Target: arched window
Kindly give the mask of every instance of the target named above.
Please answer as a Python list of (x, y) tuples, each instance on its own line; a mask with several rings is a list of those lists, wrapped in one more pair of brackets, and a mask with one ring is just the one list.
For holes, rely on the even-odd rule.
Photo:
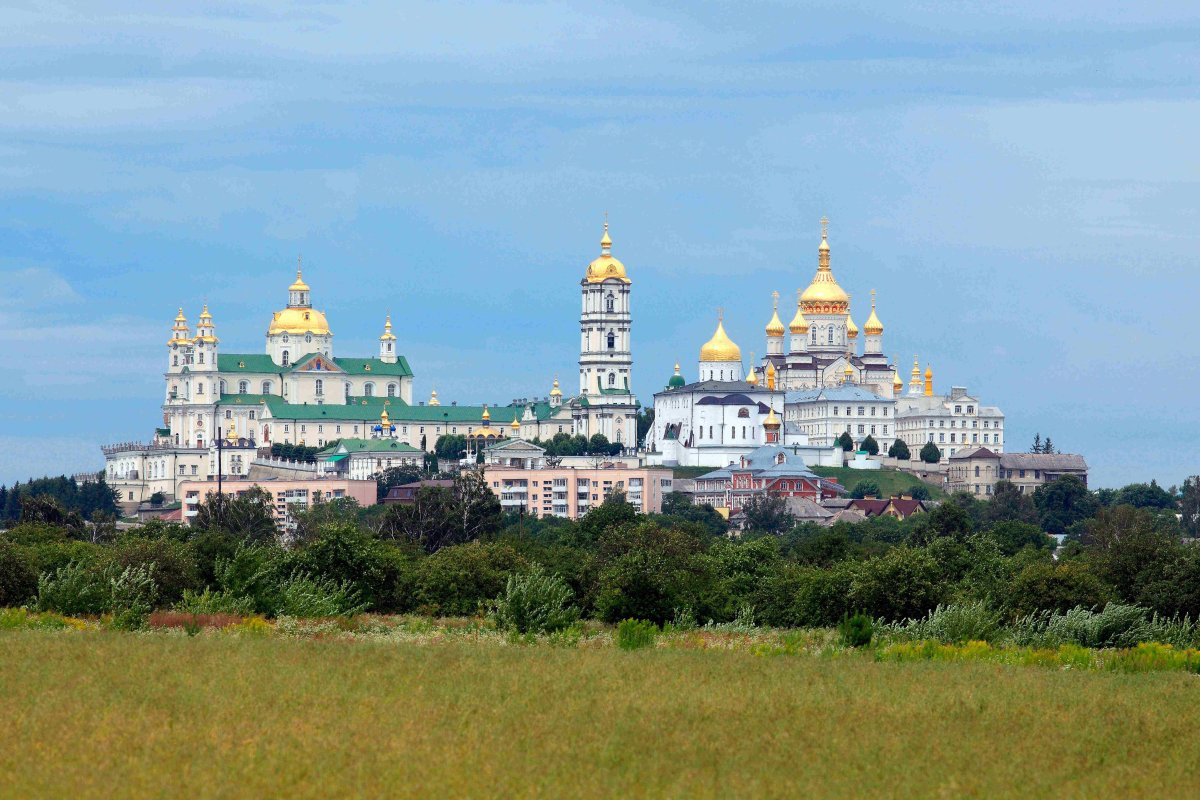
[(364, 386), (364, 395), (368, 397), (374, 396), (374, 387), (373, 383), (366, 383)]
[(608, 349), (615, 349), (615, 334), (610, 331), (607, 336), (607, 345)]
[(286, 367), (290, 365), (290, 358), (289, 351), (285, 350), (282, 353), (282, 365)]
[(608, 383), (610, 387), (615, 386), (615, 381), (616, 377), (615, 373), (610, 372), (608, 376)]
[(387, 390), (388, 397), (396, 397), (396, 385), (388, 383)]
[(226, 380), (220, 380), (219, 384), (220, 394), (225, 395), (227, 392)]
[(244, 381), (239, 381), (238, 388), (239, 394), (248, 394), (248, 381), (242, 380)]
[(816, 344), (817, 338), (817, 333), (815, 328), (810, 330), (810, 343)]
[(611, 292), (607, 295), (606, 302), (606, 311), (610, 313), (614, 311), (614, 307), (615, 301), (614, 296)]
[(351, 389), (352, 391), (351, 383), (347, 381), (344, 384), (344, 395), (347, 402), (348, 402), (351, 396)]
[(834, 340), (834, 333), (833, 328), (831, 325), (828, 329), (827, 340), (828, 338), (828, 344), (833, 344)]
[(315, 393), (318, 395), (323, 395), (323, 379), (316, 379), (315, 384)]
[(173, 366), (178, 366), (179, 361), (178, 360), (178, 355), (174, 355), (172, 361), (173, 359)]
[(198, 363), (202, 364), (205, 363), (204, 356), (204, 352), (200, 351), (198, 355)]
[(272, 385), (270, 381), (262, 381), (262, 395), (270, 394), (272, 389)]
[(289, 336), (285, 333), (282, 337), (282, 342), (286, 344), (290, 341), (290, 340)]
[(204, 385), (202, 382), (197, 384), (197, 394), (204, 394)]

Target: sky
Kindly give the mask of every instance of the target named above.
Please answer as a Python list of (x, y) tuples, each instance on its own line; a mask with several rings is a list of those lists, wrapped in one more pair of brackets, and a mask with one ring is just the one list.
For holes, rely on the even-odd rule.
[(874, 288), (887, 351), (906, 376), (915, 355), (932, 366), (938, 391), (960, 384), (1006, 413), (1007, 450), (1026, 450), (1036, 432), (1087, 458), (1094, 487), (1155, 479), (1167, 486), (1200, 471), (1196, 301), (1200, 290), (1200, 9), (1195, 4), (1061, 3), (478, 3), (440, 2), (282, 3), (16, 3), (0, 10), (0, 483), (102, 467), (101, 443), (147, 439), (160, 419), (167, 339), (179, 305), (193, 322), (208, 301), (225, 352), (261, 352), (271, 311), (283, 307), (299, 254), (317, 307), (328, 313), (338, 355), (374, 355), (387, 313), (415, 374), (414, 398), (496, 403), (547, 392), (556, 373), (571, 387), (577, 374), (579, 283), (609, 214), (614, 251), (633, 277), (634, 390), (648, 406), (678, 360), (689, 378), (722, 306), (727, 330), (747, 358), (763, 352), (773, 290), (783, 295), (784, 317), (815, 271), (820, 217), (828, 216), (833, 268), (861, 326)]

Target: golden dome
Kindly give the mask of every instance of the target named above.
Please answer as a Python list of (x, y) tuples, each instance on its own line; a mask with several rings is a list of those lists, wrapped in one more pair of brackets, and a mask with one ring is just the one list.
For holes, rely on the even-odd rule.
[(562, 391), (561, 391), (558, 378), (556, 377), (553, 383), (553, 387), (550, 392), (550, 396), (555, 397), (562, 397)]
[(381, 414), (380, 420), (381, 426), (386, 431), (389, 426), (390, 422), (390, 418), (388, 412), (386, 408), (384, 408)]
[(512, 430), (516, 431), (520, 431), (520, 422), (516, 416), (512, 421), (510, 426)]
[(850, 298), (836, 281), (831, 270), (827, 237), (827, 219), (822, 218), (822, 239), (819, 248), (819, 264), (817, 273), (808, 287), (801, 295), (801, 306), (804, 311), (810, 313), (847, 313)]
[(755, 367), (753, 366), (754, 362), (754, 354), (752, 351), (750, 361), (751, 365), (750, 369), (750, 373), (746, 380), (751, 385), (755, 386), (760, 382)]
[(396, 336), (392, 332), (392, 324), (390, 318), (390, 314), (388, 314), (386, 319), (383, 336), (382, 334), (380, 338), (382, 340), (396, 340)]
[(298, 266), (296, 280), (288, 287), (290, 291), (310, 291), (310, 287), (303, 281), (301, 269)]
[(893, 387), (895, 392), (898, 393), (903, 390), (903, 383), (897, 371), (894, 375)]
[(600, 283), (606, 280), (614, 279), (627, 284), (631, 283), (623, 263), (611, 255), (610, 249), (612, 244), (608, 231), (608, 224), (606, 220), (604, 227), (604, 232), (601, 242), (601, 255), (590, 263), (587, 268), (584, 281), (588, 283)]
[(809, 326), (807, 321), (802, 313), (800, 304), (798, 301), (796, 312), (793, 318), (789, 324), (789, 330), (795, 334), (804, 334), (808, 332)]
[(785, 333), (785, 329), (778, 315), (778, 292), (773, 292), (774, 309), (772, 317), (767, 325), (765, 330), (768, 337), (782, 337)]
[(769, 407), (769, 412), (763, 423), (763, 427), (769, 429), (779, 428), (781, 426), (781, 422), (777, 415), (775, 415), (773, 407)]
[(717, 328), (712, 338), (701, 347), (699, 361), (704, 362), (741, 362), (740, 348), (729, 338), (723, 327), (723, 320), (719, 318)]
[(485, 423), (489, 421), (491, 417), (490, 413), (486, 405), (484, 405), (482, 415), (482, 419)]
[(204, 320), (206, 319), (211, 320), (212, 316), (208, 308), (207, 303), (205, 303), (203, 307), (202, 311), (199, 317), (200, 320)]
[(429, 399), (428, 405), (433, 406), (440, 406), (440, 401), (438, 398), (438, 391), (434, 388), (431, 392), (430, 401)]
[(928, 380), (932, 379), (933, 375), (931, 367), (928, 363), (924, 375), (925, 379)]
[(268, 335), (283, 333), (299, 334), (310, 333), (317, 335), (329, 335), (331, 332), (324, 314), (314, 309), (308, 308), (288, 308), (275, 312), (268, 330)]
[(859, 334), (859, 330), (857, 326), (850, 315), (847, 309), (846, 319), (847, 323), (847, 335), (849, 339), (854, 340)]
[(875, 291), (872, 289), (871, 313), (864, 325), (863, 331), (868, 335), (881, 335), (884, 331), (883, 326), (876, 313)]
[(919, 365), (919, 360), (916, 354), (914, 357), (914, 361), (911, 373), (911, 382), (919, 382), (921, 375)]
[(177, 315), (174, 321), (177, 322), (186, 322), (186, 318), (183, 311), (182, 307), (179, 307)]

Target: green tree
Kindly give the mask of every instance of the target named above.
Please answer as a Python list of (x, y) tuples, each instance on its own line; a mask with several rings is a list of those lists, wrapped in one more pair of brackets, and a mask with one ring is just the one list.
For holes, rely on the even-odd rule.
[(786, 501), (782, 498), (762, 495), (753, 497), (743, 506), (742, 510), (745, 515), (745, 530), (760, 531), (773, 534), (779, 534), (791, 528), (795, 523), (794, 517), (787, 511)]
[(914, 544), (925, 545), (941, 537), (949, 537), (958, 541), (963, 541), (974, 531), (974, 525), (970, 511), (961, 503), (952, 498), (938, 504), (931, 512), (917, 515), (910, 536), (910, 542)]
[(996, 524), (987, 531), (987, 536), (995, 541), (1000, 550), (1004, 555), (1011, 556), (1028, 546), (1038, 549), (1051, 549), (1054, 544), (1054, 540), (1041, 531), (1040, 526), (1026, 522), (1012, 520), (1007, 520)]
[(910, 460), (911, 456), (907, 445), (902, 439), (896, 439), (888, 450), (888, 456), (899, 460)]
[(222, 530), (237, 538), (250, 543), (272, 543), (276, 541), (277, 531), (274, 516), (274, 499), (271, 493), (265, 489), (256, 486), (233, 497), (210, 492), (198, 507), (196, 516), (192, 519), (192, 527), (201, 530)]
[(679, 492), (671, 492), (663, 498), (661, 516), (701, 524), (713, 535), (724, 535), (728, 529), (728, 522), (708, 504), (695, 505), (689, 495)]
[(1128, 506), (1118, 506), (1111, 509), (1102, 509), (1084, 525), (1086, 531), (1082, 539), (1088, 558), (1098, 576), (1116, 590), (1120, 598), (1128, 602), (1135, 601), (1143, 584), (1153, 580), (1162, 573), (1167, 566), (1182, 556), (1182, 546), (1177, 539), (1159, 527), (1153, 515), (1147, 509), (1138, 509)]
[(437, 457), (449, 461), (457, 461), (465, 457), (467, 449), (467, 441), (465, 435), (445, 434), (438, 437), (434, 447), (434, 451)]
[(841, 447), (843, 451), (848, 452), (852, 451), (854, 448), (854, 443), (852, 438), (849, 433), (844, 431), (836, 440), (836, 444)]
[(595, 605), (598, 615), (609, 623), (631, 618), (648, 620), (660, 624), (672, 619), (676, 609), (697, 608), (701, 596), (707, 592), (711, 581), (710, 563), (701, 557), (708, 537), (699, 527), (685, 525), (667, 528), (652, 522), (620, 526), (605, 531), (598, 542)]
[(1099, 504), (1080, 479), (1073, 475), (1065, 475), (1050, 483), (1042, 485), (1035, 490), (1033, 499), (1040, 516), (1041, 524), (1045, 531), (1055, 534), (1066, 533), (1068, 528), (1075, 523), (1091, 516), (1097, 511)]
[(866, 452), (871, 455), (877, 455), (879, 451), (879, 445), (873, 436), (869, 435), (859, 444), (859, 449)]
[(870, 497), (877, 498), (881, 496), (881, 491), (877, 483), (869, 480), (862, 480), (857, 483), (851, 491), (850, 496), (852, 498), (858, 499)]
[(588, 447), (587, 452), (591, 454), (607, 454), (609, 451), (610, 443), (607, 437), (601, 433), (597, 433), (592, 435), (588, 443)]
[(1172, 509), (1177, 508), (1177, 500), (1173, 493), (1169, 492), (1158, 485), (1153, 478), (1149, 484), (1141, 483), (1128, 485), (1120, 489), (1110, 505), (1127, 505), (1139, 508)]
[(931, 464), (938, 463), (941, 459), (941, 452), (933, 442), (927, 442), (922, 448), (919, 453), (920, 459), (925, 463)]
[(925, 501), (930, 499), (930, 491), (925, 485), (921, 484), (912, 487), (908, 492), (909, 495), (912, 499), (917, 500)]
[(1057, 563), (1046, 561), (1026, 565), (1013, 580), (1009, 590), (1007, 605), (1015, 615), (1024, 615), (1045, 610), (1064, 612), (1076, 607), (1092, 608), (1100, 606), (1112, 598), (1112, 592), (1087, 564), (1079, 562)]
[(421, 476), (421, 470), (414, 466), (401, 466), (397, 467), (390, 467), (375, 475), (377, 486), (377, 502), (383, 502), (391, 488), (408, 484), (420, 480)]
[(648, 408), (644, 409), (639, 409), (636, 419), (636, 432), (638, 447), (644, 446), (647, 434), (653, 427), (655, 416), (655, 412), (653, 408)]
[(875, 617), (896, 620), (921, 617), (948, 598), (949, 586), (943, 585), (940, 564), (922, 548), (896, 547), (881, 556), (862, 561), (854, 570), (850, 591), (851, 605)]
[(38, 574), (32, 559), (24, 549), (0, 536), (0, 608), (18, 606), (23, 604), (35, 595), (37, 590)]
[(1181, 524), (1185, 532), (1192, 538), (1200, 537), (1200, 476), (1193, 476), (1184, 480), (1181, 493), (1180, 509), (1181, 513)]
[(20, 523), (25, 524), (42, 524), (60, 527), (66, 529), (76, 538), (83, 535), (85, 524), (79, 513), (65, 509), (52, 494), (31, 494), (25, 493), (20, 498)]
[(992, 495), (983, 512), (984, 520), (991, 523), (1009, 521), (1035, 524), (1039, 523), (1039, 516), (1031, 496), (1022, 492), (1019, 487), (1007, 480), (998, 480), (994, 487)]

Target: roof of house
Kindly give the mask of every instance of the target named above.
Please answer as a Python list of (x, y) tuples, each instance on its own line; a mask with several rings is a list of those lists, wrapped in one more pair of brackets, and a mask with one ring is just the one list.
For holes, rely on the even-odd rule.
[(323, 456), (338, 453), (381, 452), (394, 453), (423, 453), (420, 449), (395, 439), (372, 439), (348, 438), (340, 441), (337, 445), (318, 451), (317, 456)]
[(1087, 465), (1083, 456), (1076, 454), (1005, 453), (1000, 455), (1000, 467), (1007, 469), (1031, 469), (1047, 471), (1087, 471)]
[[(223, 373), (284, 374), (301, 368), (320, 353), (310, 353), (286, 368), (276, 364), (268, 354), (218, 353), (218, 370)], [(409, 377), (413, 374), (405, 357), (398, 355), (396, 363), (388, 363), (376, 358), (352, 358), (340, 357), (328, 359), (338, 368), (349, 375), (378, 375), (396, 377)]]
[(993, 451), (985, 447), (977, 446), (956, 451), (949, 460), (972, 459), (984, 458), (997, 459), (1001, 457)]
[(536, 451), (540, 453), (544, 453), (546, 449), (523, 439), (517, 438), (513, 439), (505, 439), (489, 445), (484, 449), (487, 451), (508, 450), (531, 451)]
[[(377, 420), (385, 408), (393, 422), (430, 422), (475, 424), (482, 425), (483, 406), (444, 405), (434, 406), (409, 405), (397, 397), (351, 397), (349, 403), (305, 404), (290, 404), (278, 395), (246, 394), (223, 394), (219, 402), (221, 406), (252, 405), (264, 405), (269, 409), (271, 418), (297, 420), (341, 420), (362, 421)], [(514, 417), (522, 419), (527, 404), (488, 407), (491, 424), (510, 423)], [(536, 419), (541, 420), (551, 417), (556, 410), (548, 402), (530, 403)]]
[(877, 516), (885, 512), (890, 505), (903, 517), (907, 517), (914, 513), (926, 510), (921, 500), (898, 498), (880, 499), (865, 498), (861, 499), (852, 499), (850, 507), (864, 512), (867, 517)]
[(784, 498), (787, 511), (795, 518), (800, 521), (823, 520), (833, 517), (835, 513), (812, 500), (804, 497), (789, 496)]
[[(808, 469), (803, 457), (799, 455), (797, 448), (780, 445), (764, 445), (743, 456), (745, 466), (735, 463), (697, 477), (696, 480), (714, 480), (731, 478), (734, 472), (753, 472), (776, 477), (800, 477), (816, 479), (820, 477)], [(783, 462), (779, 462), (779, 455), (783, 455)]]
[(823, 400), (844, 401), (864, 401), (887, 402), (891, 400), (857, 385), (842, 385), (830, 387), (807, 389), (787, 392), (785, 396), (787, 404), (795, 403), (810, 402)]

